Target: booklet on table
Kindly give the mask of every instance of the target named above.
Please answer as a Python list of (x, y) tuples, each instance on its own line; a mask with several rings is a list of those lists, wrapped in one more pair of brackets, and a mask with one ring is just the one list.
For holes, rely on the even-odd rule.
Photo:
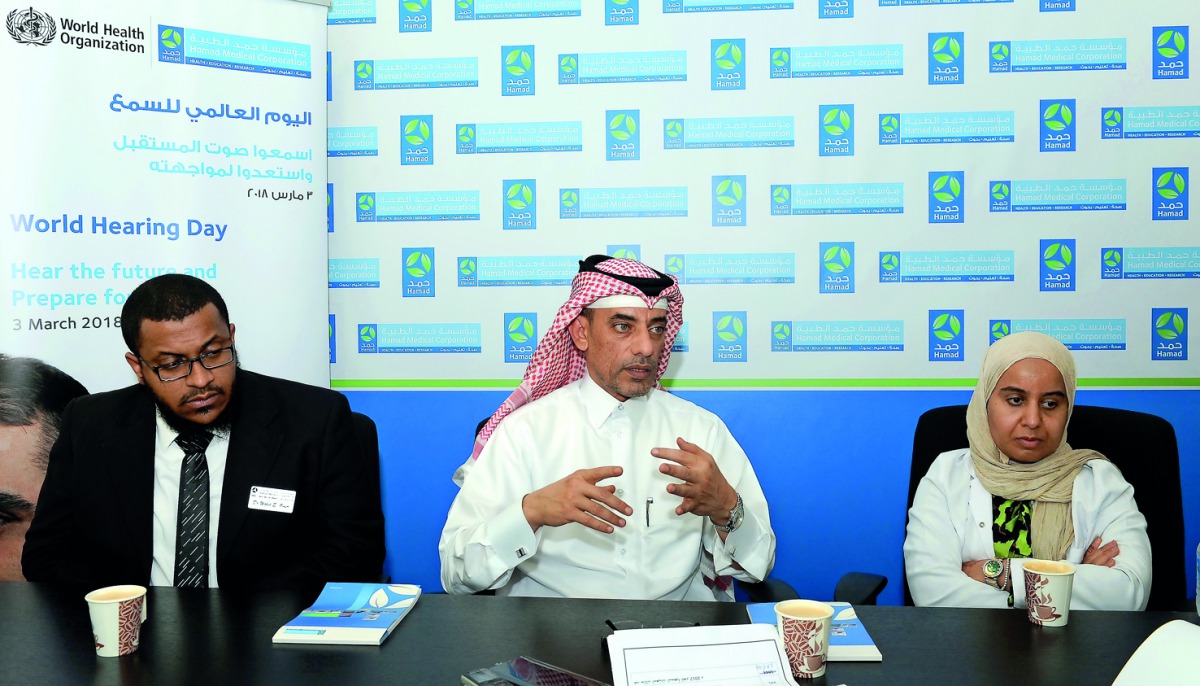
[(284, 625), (273, 636), (273, 643), (375, 645), (381, 644), (410, 610), (421, 594), (421, 587), (409, 584), (382, 584), (329, 582), (324, 588), (312, 606)]

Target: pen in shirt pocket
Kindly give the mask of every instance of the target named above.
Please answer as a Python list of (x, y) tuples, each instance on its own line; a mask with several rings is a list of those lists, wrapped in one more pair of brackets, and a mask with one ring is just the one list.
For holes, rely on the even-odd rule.
[(646, 517), (646, 527), (649, 528), (650, 526), (650, 512), (651, 506), (654, 501), (653, 497), (648, 497), (646, 500), (645, 519)]

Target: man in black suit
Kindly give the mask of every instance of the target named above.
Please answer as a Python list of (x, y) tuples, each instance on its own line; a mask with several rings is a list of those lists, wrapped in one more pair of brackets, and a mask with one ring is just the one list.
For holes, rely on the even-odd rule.
[(355, 445), (349, 403), (337, 392), (257, 374), (238, 368), (234, 331), (223, 299), (210, 285), (194, 277), (172, 274), (153, 278), (132, 291), (122, 310), (122, 331), (130, 352), (125, 356), (139, 384), (79, 399), (67, 407), (23, 554), (24, 575), (31, 581), (50, 581), (96, 587), (124, 583), (241, 589), (316, 588), (326, 581), (372, 581), (379, 576), (384, 555), (383, 528), (377, 467)]

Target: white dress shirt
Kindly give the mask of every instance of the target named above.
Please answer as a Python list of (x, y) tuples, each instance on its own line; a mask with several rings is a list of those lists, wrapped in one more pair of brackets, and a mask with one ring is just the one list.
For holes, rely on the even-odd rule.
[[(179, 490), (184, 451), (177, 443), (178, 432), (167, 424), (156, 409), (156, 428), (153, 513), (153, 558), (150, 584), (156, 586), (174, 586), (174, 579)], [(208, 581), (210, 589), (218, 587), (216, 557), (222, 487), (229, 444), (229, 433), (215, 433), (205, 453), (209, 476), (209, 568)]]
[[(1007, 594), (967, 576), (961, 569), (964, 562), (994, 558), (992, 497), (976, 476), (968, 448), (940, 454), (919, 484), (909, 516), (904, 555), (908, 585), (916, 606), (1007, 607)], [(1146, 531), (1146, 521), (1135, 504), (1133, 490), (1112, 463), (1094, 459), (1086, 463), (1073, 481), (1072, 508), (1075, 537), (1064, 561), (1076, 564), (1070, 608), (1085, 610), (1145, 610), (1152, 581), (1151, 550)], [(1081, 563), (1088, 546), (1098, 535), (1103, 543), (1117, 540), (1120, 550), (1113, 568)], [(1015, 607), (1025, 607), (1025, 588), (1022, 560), (1014, 557), (1010, 564)]]
[[(648, 395), (620, 402), (587, 376), (515, 411), (501, 422), (470, 471), (448, 514), (439, 545), (442, 585), (450, 593), (471, 593), (491, 588), (503, 595), (706, 600), (727, 597), (706, 587), (701, 570), (753, 582), (765, 578), (774, 564), (775, 541), (766, 501), (748, 458), (721, 420), (710, 412), (664, 391), (652, 390)], [(613, 465), (624, 468), (621, 476), (600, 481), (600, 486), (615, 485), (615, 495), (634, 509), (626, 524), (608, 535), (573, 522), (559, 527), (542, 526), (534, 533), (522, 510), (522, 497), (578, 470)], [(712, 454), (722, 474), (743, 499), (745, 515), (742, 525), (722, 542), (710, 518), (673, 512), (683, 499), (667, 492), (666, 485), (679, 481), (658, 471), (664, 460), (650, 455), (651, 448), (675, 448), (679, 436)]]

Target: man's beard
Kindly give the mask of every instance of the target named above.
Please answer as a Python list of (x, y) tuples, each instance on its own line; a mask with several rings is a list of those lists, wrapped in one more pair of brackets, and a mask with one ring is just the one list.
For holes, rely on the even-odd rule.
[(222, 389), (228, 398), (226, 405), (213, 421), (207, 424), (198, 423), (182, 417), (156, 395), (147, 386), (142, 386), (151, 397), (167, 425), (181, 434), (200, 432), (207, 432), (216, 435), (227, 436), (240, 408), (240, 397), (233, 392), (236, 378), (228, 385)]

